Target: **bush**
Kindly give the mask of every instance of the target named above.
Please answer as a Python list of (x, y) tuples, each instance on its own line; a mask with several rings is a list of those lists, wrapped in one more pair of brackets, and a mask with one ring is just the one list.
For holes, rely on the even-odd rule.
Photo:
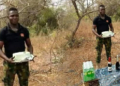
[(52, 31), (58, 27), (58, 25), (56, 15), (54, 11), (55, 10), (53, 10), (49, 8), (46, 8), (40, 12), (37, 17), (37, 19), (34, 23), (34, 24), (30, 26), (30, 29), (34, 29), (36, 31), (31, 30), (34, 32), (35, 32), (36, 35), (39, 35), (40, 32), (43, 34), (47, 35), (50, 31)]

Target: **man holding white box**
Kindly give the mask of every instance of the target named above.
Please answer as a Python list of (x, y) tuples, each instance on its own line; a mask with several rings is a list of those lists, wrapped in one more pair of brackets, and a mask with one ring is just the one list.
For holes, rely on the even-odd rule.
[[(9, 9), (8, 13), (8, 17), (9, 21), (8, 25), (4, 27), (4, 28), (0, 30), (0, 54), (1, 58), (5, 59), (4, 60), (4, 64), (3, 62), (4, 68), (4, 76), (3, 83), (4, 81), (4, 86), (13, 86), (14, 78), (15, 78), (15, 74), (17, 74), (19, 79), (19, 82), (20, 86), (28, 86), (29, 70), (29, 66), (28, 62), (18, 63), (14, 63), (13, 58), (12, 60), (13, 53), (22, 52), (26, 51), (25, 50), (25, 43), (27, 46), (28, 50), (32, 55), (33, 51), (33, 48), (31, 44), (31, 42), (29, 36), (29, 32), (26, 28), (19, 24), (19, 14), (17, 9), (13, 7)], [(5, 54), (3, 53), (2, 48), (4, 45), (5, 53)]]
[(97, 52), (97, 56), (96, 61), (98, 65), (97, 65), (99, 68), (100, 64), (99, 64), (101, 60), (101, 54), (103, 46), (104, 43), (105, 46), (107, 59), (107, 61), (110, 56), (111, 58), (111, 45), (112, 45), (111, 41), (111, 36), (112, 36), (114, 35), (112, 34), (113, 35), (107, 37), (103, 37), (107, 35), (106, 33), (106, 35), (102, 35), (103, 32), (108, 31), (109, 33), (109, 28), (110, 26), (110, 30), (113, 32), (114, 32), (114, 29), (112, 23), (111, 18), (105, 14), (105, 6), (104, 5), (100, 5), (99, 8), (99, 13), (100, 13), (93, 21), (93, 31), (92, 29), (93, 32), (96, 36), (97, 44), (96, 48)]

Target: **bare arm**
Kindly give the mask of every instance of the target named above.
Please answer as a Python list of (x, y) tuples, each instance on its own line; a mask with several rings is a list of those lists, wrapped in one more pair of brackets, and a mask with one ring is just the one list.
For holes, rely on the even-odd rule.
[(30, 53), (33, 54), (33, 46), (32, 48), (31, 42), (29, 38), (27, 38), (25, 42), (26, 42), (27, 48)]
[(97, 37), (101, 38), (103, 37), (96, 32), (96, 27), (97, 29), (96, 25), (93, 25), (93, 27), (92, 31)]
[(110, 23), (109, 26), (111, 31), (114, 32), (114, 29), (112, 23)]
[(13, 62), (12, 59), (10, 59), (3, 53), (2, 48), (4, 44), (3, 41), (0, 41), (0, 57), (4, 59), (4, 60), (9, 62), (12, 63)]

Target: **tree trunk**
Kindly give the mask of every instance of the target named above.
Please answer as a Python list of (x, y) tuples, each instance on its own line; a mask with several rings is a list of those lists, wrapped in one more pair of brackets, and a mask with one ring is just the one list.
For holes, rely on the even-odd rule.
[(80, 25), (81, 19), (82, 19), (81, 16), (78, 20), (77, 25), (75, 29), (72, 34), (71, 39), (72, 42), (74, 42), (74, 37)]

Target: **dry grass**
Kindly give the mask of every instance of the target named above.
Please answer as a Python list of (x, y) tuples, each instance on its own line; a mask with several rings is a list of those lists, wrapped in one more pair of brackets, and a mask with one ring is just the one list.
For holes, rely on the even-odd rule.
[[(35, 58), (35, 62), (30, 62), (30, 71), (31, 75), (29, 79), (29, 86), (81, 86), (81, 79), (82, 65), (83, 61), (88, 60), (89, 60), (93, 61), (94, 67), (96, 64), (95, 59), (96, 61), (96, 52), (95, 48), (96, 44), (95, 37), (92, 32), (92, 22), (86, 22), (82, 21), (82, 22), (79, 29), (76, 34), (77, 39), (82, 38), (82, 41), (78, 48), (71, 48), (73, 49), (68, 48), (64, 50), (61, 46), (62, 45), (68, 40), (64, 39), (70, 34), (70, 31), (68, 30), (60, 31), (56, 31), (50, 35), (48, 36), (40, 36), (31, 38), (32, 43), (34, 48), (34, 54), (38, 56)], [(116, 33), (115, 38), (112, 38), (113, 45), (112, 46), (112, 63), (115, 64), (116, 58), (115, 58), (118, 53), (119, 55), (119, 50), (120, 46), (119, 41), (120, 43), (120, 34), (119, 36), (120, 31), (119, 22), (114, 22), (113, 25)], [(105, 48), (103, 48), (101, 64), (103, 68), (104, 67), (107, 66), (107, 62), (105, 52)], [(1, 70), (0, 71), (0, 79), (2, 79), (3, 72), (2, 59), (0, 62), (1, 63), (0, 66)], [(19, 86), (17, 76), (14, 84), (16, 84), (13, 86)], [(0, 80), (0, 86), (2, 86), (2, 82)]]

